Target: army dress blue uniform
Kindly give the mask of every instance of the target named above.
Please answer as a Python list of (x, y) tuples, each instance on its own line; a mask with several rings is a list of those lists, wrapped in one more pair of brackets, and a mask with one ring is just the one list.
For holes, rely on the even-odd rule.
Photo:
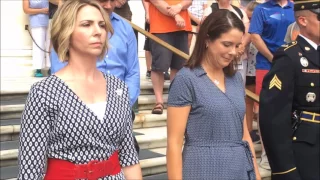
[[(320, 180), (320, 49), (318, 45), (300, 34), (296, 41), (284, 45), (275, 53), (271, 70), (264, 78), (262, 90), (260, 96), (260, 126), (262, 138), (272, 171), (272, 180)], [(320, 12), (319, 0), (312, 3), (301, 5), (297, 7), (300, 3), (296, 3), (295, 10), (299, 8), (304, 8), (312, 6)]]

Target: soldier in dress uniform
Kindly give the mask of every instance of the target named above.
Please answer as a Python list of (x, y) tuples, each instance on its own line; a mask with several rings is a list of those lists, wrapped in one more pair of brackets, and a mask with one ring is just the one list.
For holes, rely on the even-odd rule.
[(262, 137), (272, 172), (272, 180), (320, 180), (320, 87), (320, 51), (319, 47), (320, 41), (320, 0), (296, 0), (294, 7), (296, 21), (300, 28), (300, 33), (296, 41), (284, 45), (275, 53), (271, 70), (265, 77), (263, 83), (263, 87), (260, 96), (260, 125)]

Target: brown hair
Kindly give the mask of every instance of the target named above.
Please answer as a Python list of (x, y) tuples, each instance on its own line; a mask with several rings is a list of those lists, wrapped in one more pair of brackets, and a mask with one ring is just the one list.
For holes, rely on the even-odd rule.
[[(222, 34), (227, 32), (234, 28), (239, 30), (245, 34), (245, 28), (243, 22), (232, 12), (228, 10), (224, 9), (219, 9), (210, 14), (204, 21), (200, 28), (195, 45), (195, 47), (186, 65), (188, 67), (192, 69), (200, 65), (207, 55), (208, 54), (206, 46), (206, 41), (211, 40), (209, 41), (214, 41), (221, 37)], [(228, 66), (223, 69), (224, 73), (228, 76), (232, 76), (235, 74), (238, 60), (235, 58)]]
[[(97, 1), (89, 0), (65, 0), (61, 6), (54, 15), (52, 20), (51, 35), (51, 41), (54, 49), (57, 53), (59, 58), (62, 62), (69, 60), (69, 54), (70, 38), (74, 30), (76, 21), (76, 17), (78, 12), (82, 7), (87, 6), (92, 6), (96, 8), (100, 11), (105, 22), (105, 32), (113, 34), (113, 29), (109, 17), (105, 11), (100, 5)], [(106, 38), (103, 49), (100, 55), (99, 54), (99, 59), (103, 59), (108, 49), (108, 38)]]

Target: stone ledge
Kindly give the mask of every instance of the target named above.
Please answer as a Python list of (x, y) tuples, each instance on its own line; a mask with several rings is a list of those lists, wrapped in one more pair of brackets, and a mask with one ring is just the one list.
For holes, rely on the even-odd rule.
[[(24, 93), (22, 94), (28, 94), (29, 91), (32, 85), (37, 82), (45, 78), (37, 78), (29, 76), (29, 77), (20, 77), (3, 76), (5, 77), (1, 77), (1, 86), (0, 95), (7, 95), (19, 93), (18, 94)], [(144, 91), (145, 90), (152, 90), (153, 92), (153, 86), (151, 81), (141, 78), (140, 81), (140, 88), (143, 93)], [(164, 90), (167, 90), (169, 87), (170, 83), (171, 82), (167, 81), (164, 84)], [(12, 68), (7, 68), (3, 70), (9, 70)], [(33, 72), (32, 67), (30, 71), (31, 73)], [(24, 65), (20, 67), (24, 68)]]
[[(144, 176), (146, 175), (150, 175), (155, 174), (162, 173), (166, 172), (166, 156), (161, 157), (153, 158), (148, 159), (140, 160), (140, 165)], [(267, 170), (264, 169), (259, 167), (260, 174), (263, 179), (264, 180), (265, 180), (269, 179), (271, 175), (271, 171)], [(1, 152), (1, 156), (6, 153), (7, 154), (11, 154), (11, 156), (17, 155), (18, 154), (17, 150), (10, 150), (10, 152)], [(163, 152), (163, 148), (162, 148), (158, 150), (162, 152)], [(261, 161), (260, 160), (258, 157), (257, 162)], [(157, 149), (154, 149), (154, 151), (157, 151)], [(153, 149), (150, 150), (153, 151)], [(3, 160), (5, 159), (0, 159)]]
[(147, 168), (157, 166), (166, 165), (166, 156), (162, 157), (152, 158), (150, 159), (140, 160), (141, 166), (141, 168)]
[(1, 113), (17, 112), (22, 111), (23, 111), (25, 105), (23, 104), (18, 104), (16, 105), (1, 105), (0, 108)]
[[(152, 109), (156, 102), (155, 96), (153, 95), (140, 95), (138, 99), (139, 109), (140, 110), (147, 110)], [(1, 114), (8, 114), (14, 112), (22, 112), (24, 109), (25, 104), (16, 104), (12, 105), (2, 105), (0, 106), (0, 110)], [(166, 94), (163, 95), (164, 103), (168, 102), (167, 101), (168, 95)], [(1, 117), (1, 119), (6, 119), (5, 115), (4, 117)]]
[(7, 134), (19, 133), (20, 131), (20, 125), (11, 125), (9, 126), (0, 126), (0, 135)]
[(33, 60), (32, 56), (27, 56), (17, 57), (7, 56), (5, 57), (1, 57), (1, 65), (5, 65), (0, 67), (5, 69), (9, 67), (14, 67), (16, 68), (20, 66), (32, 66), (33, 64)]
[[(166, 110), (163, 111), (165, 112), (161, 115), (150, 114), (150, 112), (148, 111), (141, 111), (141, 113), (137, 114), (133, 126), (134, 124), (134, 129), (141, 128), (152, 127), (156, 127), (165, 126), (167, 117)], [(20, 132), (20, 125), (18, 124), (16, 125), (14, 125), (0, 126), (0, 135), (11, 134)]]
[(0, 151), (0, 159), (2, 162), (2, 160), (17, 159), (18, 155), (18, 149), (12, 149), (10, 150), (6, 150)]
[(139, 114), (136, 115), (136, 118), (134, 122), (134, 129), (139, 128), (141, 128), (146, 127), (144, 128), (151, 127), (155, 127), (166, 126), (166, 122), (167, 116), (166, 110), (163, 111), (165, 112), (161, 115), (159, 115), (151, 114), (151, 111), (140, 111)]
[(1, 57), (32, 57), (32, 47), (25, 47), (25, 49), (1, 49)]
[[(166, 147), (166, 135), (163, 135), (167, 133), (165, 131), (162, 136), (158, 136), (159, 133), (155, 134), (146, 133), (143, 135), (137, 135), (136, 138), (138, 142), (141, 149), (149, 149)], [(3, 161), (1, 160), (17, 159), (18, 155), (18, 149), (11, 149), (9, 150), (4, 150), (0, 151), (0, 160)]]
[[(141, 79), (140, 85), (140, 89), (153, 89), (153, 85), (151, 81), (147, 80), (145, 80)], [(168, 89), (170, 85), (170, 82), (169, 81), (165, 81), (164, 85), (164, 89)]]
[[(155, 104), (156, 102), (156, 100), (155, 95), (143, 95), (139, 96), (138, 100), (139, 104)], [(168, 94), (163, 94), (163, 99), (164, 103), (167, 103), (168, 98)]]

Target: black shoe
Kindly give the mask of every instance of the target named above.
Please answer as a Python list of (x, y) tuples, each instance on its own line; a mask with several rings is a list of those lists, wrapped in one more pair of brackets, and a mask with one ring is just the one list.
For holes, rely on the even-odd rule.
[(151, 77), (151, 71), (147, 71), (146, 76), (147, 79), (150, 79)]
[(258, 143), (260, 142), (260, 137), (257, 130), (252, 130), (250, 133), (251, 138), (253, 143), (257, 144)]
[(250, 132), (250, 136), (252, 140), (252, 142), (256, 144), (260, 142), (260, 138), (259, 134), (257, 130), (253, 130)]
[(170, 80), (170, 74), (168, 72), (164, 72), (164, 80)]

